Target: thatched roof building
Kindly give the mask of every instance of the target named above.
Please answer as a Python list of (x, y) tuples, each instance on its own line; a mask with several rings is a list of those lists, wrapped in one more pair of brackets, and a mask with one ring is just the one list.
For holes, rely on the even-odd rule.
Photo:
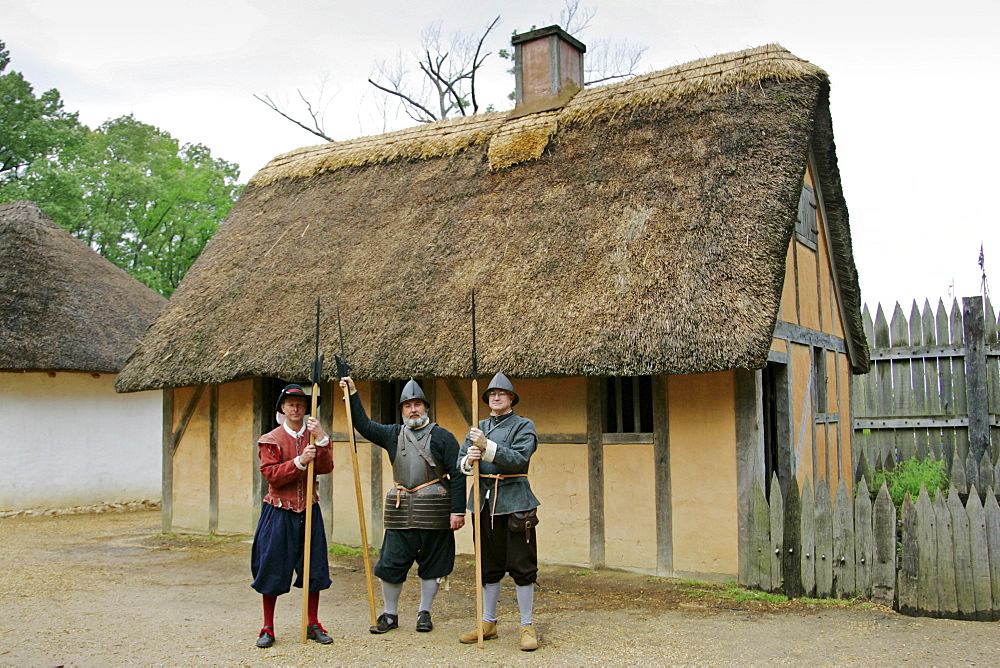
[(165, 299), (103, 258), (57, 225), (31, 201), (0, 203), (0, 370), (24, 370), (118, 372), (148, 326), (164, 307)]
[(851, 362), (856, 373), (867, 368), (867, 347), (860, 322), (859, 291), (831, 128), (828, 75), (779, 46), (771, 45), (696, 61), (615, 84), (581, 91), (561, 108), (525, 115), (494, 113), (440, 122), (384, 135), (305, 148), (279, 156), (257, 174), (118, 377), (120, 392), (217, 383), (250, 377), (306, 378), (311, 360), (315, 295), (323, 299), (322, 348), (329, 360), (338, 349), (334, 306), (340, 306), (350, 360), (358, 378), (467, 377), (470, 373), (469, 290), (476, 287), (480, 372), (503, 370), (514, 377), (679, 374), (764, 366), (771, 344), (805, 169), (810, 155), (817, 164)]

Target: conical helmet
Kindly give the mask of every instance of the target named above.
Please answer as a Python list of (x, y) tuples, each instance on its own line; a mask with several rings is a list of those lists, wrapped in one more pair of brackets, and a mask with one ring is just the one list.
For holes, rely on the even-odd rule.
[(406, 384), (403, 389), (399, 401), (400, 406), (407, 401), (415, 399), (419, 399), (423, 401), (425, 405), (429, 408), (429, 403), (420, 386), (412, 377)]
[(519, 399), (510, 380), (502, 372), (496, 374), (491, 381), (488, 387), (482, 396), (483, 403), (489, 404), (488, 395), (491, 390), (498, 389), (510, 392), (513, 396), (512, 406), (518, 405)]

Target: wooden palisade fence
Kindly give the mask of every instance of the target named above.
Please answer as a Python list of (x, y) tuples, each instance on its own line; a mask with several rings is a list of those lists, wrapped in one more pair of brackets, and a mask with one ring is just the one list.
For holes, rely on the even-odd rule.
[[(954, 301), (949, 312), (941, 301), (934, 311), (926, 300), (922, 311), (914, 301), (908, 320), (898, 303), (888, 323), (880, 305), (873, 321), (867, 306), (863, 314), (866, 336), (872, 344), (872, 371), (856, 379), (852, 388), (854, 478), (856, 489), (853, 493), (842, 480), (834, 496), (822, 479), (814, 489), (807, 477), (801, 493), (796, 480), (791, 481), (785, 499), (775, 477), (767, 499), (758, 480), (751, 499), (750, 558), (741, 574), (741, 583), (768, 591), (783, 591), (786, 595), (849, 598), (862, 596), (906, 614), (965, 619), (1000, 620), (1000, 508), (994, 490), (1000, 490), (1000, 352), (997, 318), (989, 301), (978, 297)], [(884, 484), (872, 504), (869, 492), (875, 470), (895, 467), (899, 461), (914, 457), (944, 460), (951, 488), (933, 498), (923, 489), (916, 500), (907, 495), (899, 517)]]
[(819, 482), (814, 493), (808, 479), (801, 493), (793, 480), (784, 499), (775, 477), (767, 500), (759, 483), (755, 482), (751, 508), (749, 568), (741, 576), (742, 584), (768, 591), (781, 591), (790, 596), (829, 597), (848, 599), (862, 596), (906, 614), (976, 620), (1000, 620), (1000, 507), (992, 488), (987, 491), (985, 506), (973, 484), (965, 504), (954, 487), (932, 500), (924, 488), (916, 501), (906, 495), (900, 518), (884, 484), (872, 504), (867, 481), (863, 477), (853, 498), (842, 480), (833, 499), (824, 480)]
[[(867, 338), (872, 344), (870, 373), (856, 378), (852, 388), (854, 480), (861, 476), (861, 460), (865, 460), (871, 470), (888, 461), (931, 456), (945, 461), (953, 479), (963, 474), (956, 472), (956, 464), (980, 463), (986, 453), (994, 463), (1000, 460), (1000, 354), (997, 318), (989, 301), (978, 297), (963, 299), (963, 309), (955, 299), (949, 312), (940, 300), (935, 311), (926, 300), (922, 311), (914, 301), (908, 320), (898, 303), (888, 323), (880, 305), (873, 322), (867, 305), (862, 315)], [(986, 486), (976, 482), (977, 470), (966, 470), (964, 478), (982, 491)]]

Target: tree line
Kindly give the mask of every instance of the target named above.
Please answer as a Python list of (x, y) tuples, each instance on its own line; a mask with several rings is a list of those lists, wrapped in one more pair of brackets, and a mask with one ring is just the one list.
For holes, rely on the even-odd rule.
[(109, 120), (93, 130), (79, 121), (78, 113), (67, 111), (59, 91), (54, 88), (38, 94), (20, 72), (8, 71), (11, 56), (0, 40), (0, 201), (33, 200), (58, 224), (131, 275), (168, 298), (234, 204), (241, 191), (238, 165), (213, 157), (209, 148), (200, 144), (182, 144), (170, 134), (128, 115)]

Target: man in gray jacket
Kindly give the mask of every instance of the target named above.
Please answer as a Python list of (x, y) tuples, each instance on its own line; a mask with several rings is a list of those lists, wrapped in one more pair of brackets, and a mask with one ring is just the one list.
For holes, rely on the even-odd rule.
[[(537, 447), (537, 437), (532, 420), (516, 415), (512, 409), (520, 401), (511, 382), (503, 373), (497, 373), (482, 396), (482, 400), (489, 405), (492, 415), (470, 431), (459, 453), (459, 468), (467, 475), (473, 475), (473, 462), (480, 460), (480, 498), (483, 505), (479, 510), (479, 525), (473, 529), (481, 535), (484, 639), (497, 638), (497, 607), (504, 575), (509, 573), (514, 581), (520, 614), (520, 650), (529, 651), (537, 649), (538, 642), (532, 621), (534, 586), (537, 576), (536, 508), (540, 504), (531, 490), (527, 475), (530, 459)], [(462, 643), (478, 643), (477, 629), (459, 636)], [(468, 508), (474, 509), (474, 495), (470, 494)]]

